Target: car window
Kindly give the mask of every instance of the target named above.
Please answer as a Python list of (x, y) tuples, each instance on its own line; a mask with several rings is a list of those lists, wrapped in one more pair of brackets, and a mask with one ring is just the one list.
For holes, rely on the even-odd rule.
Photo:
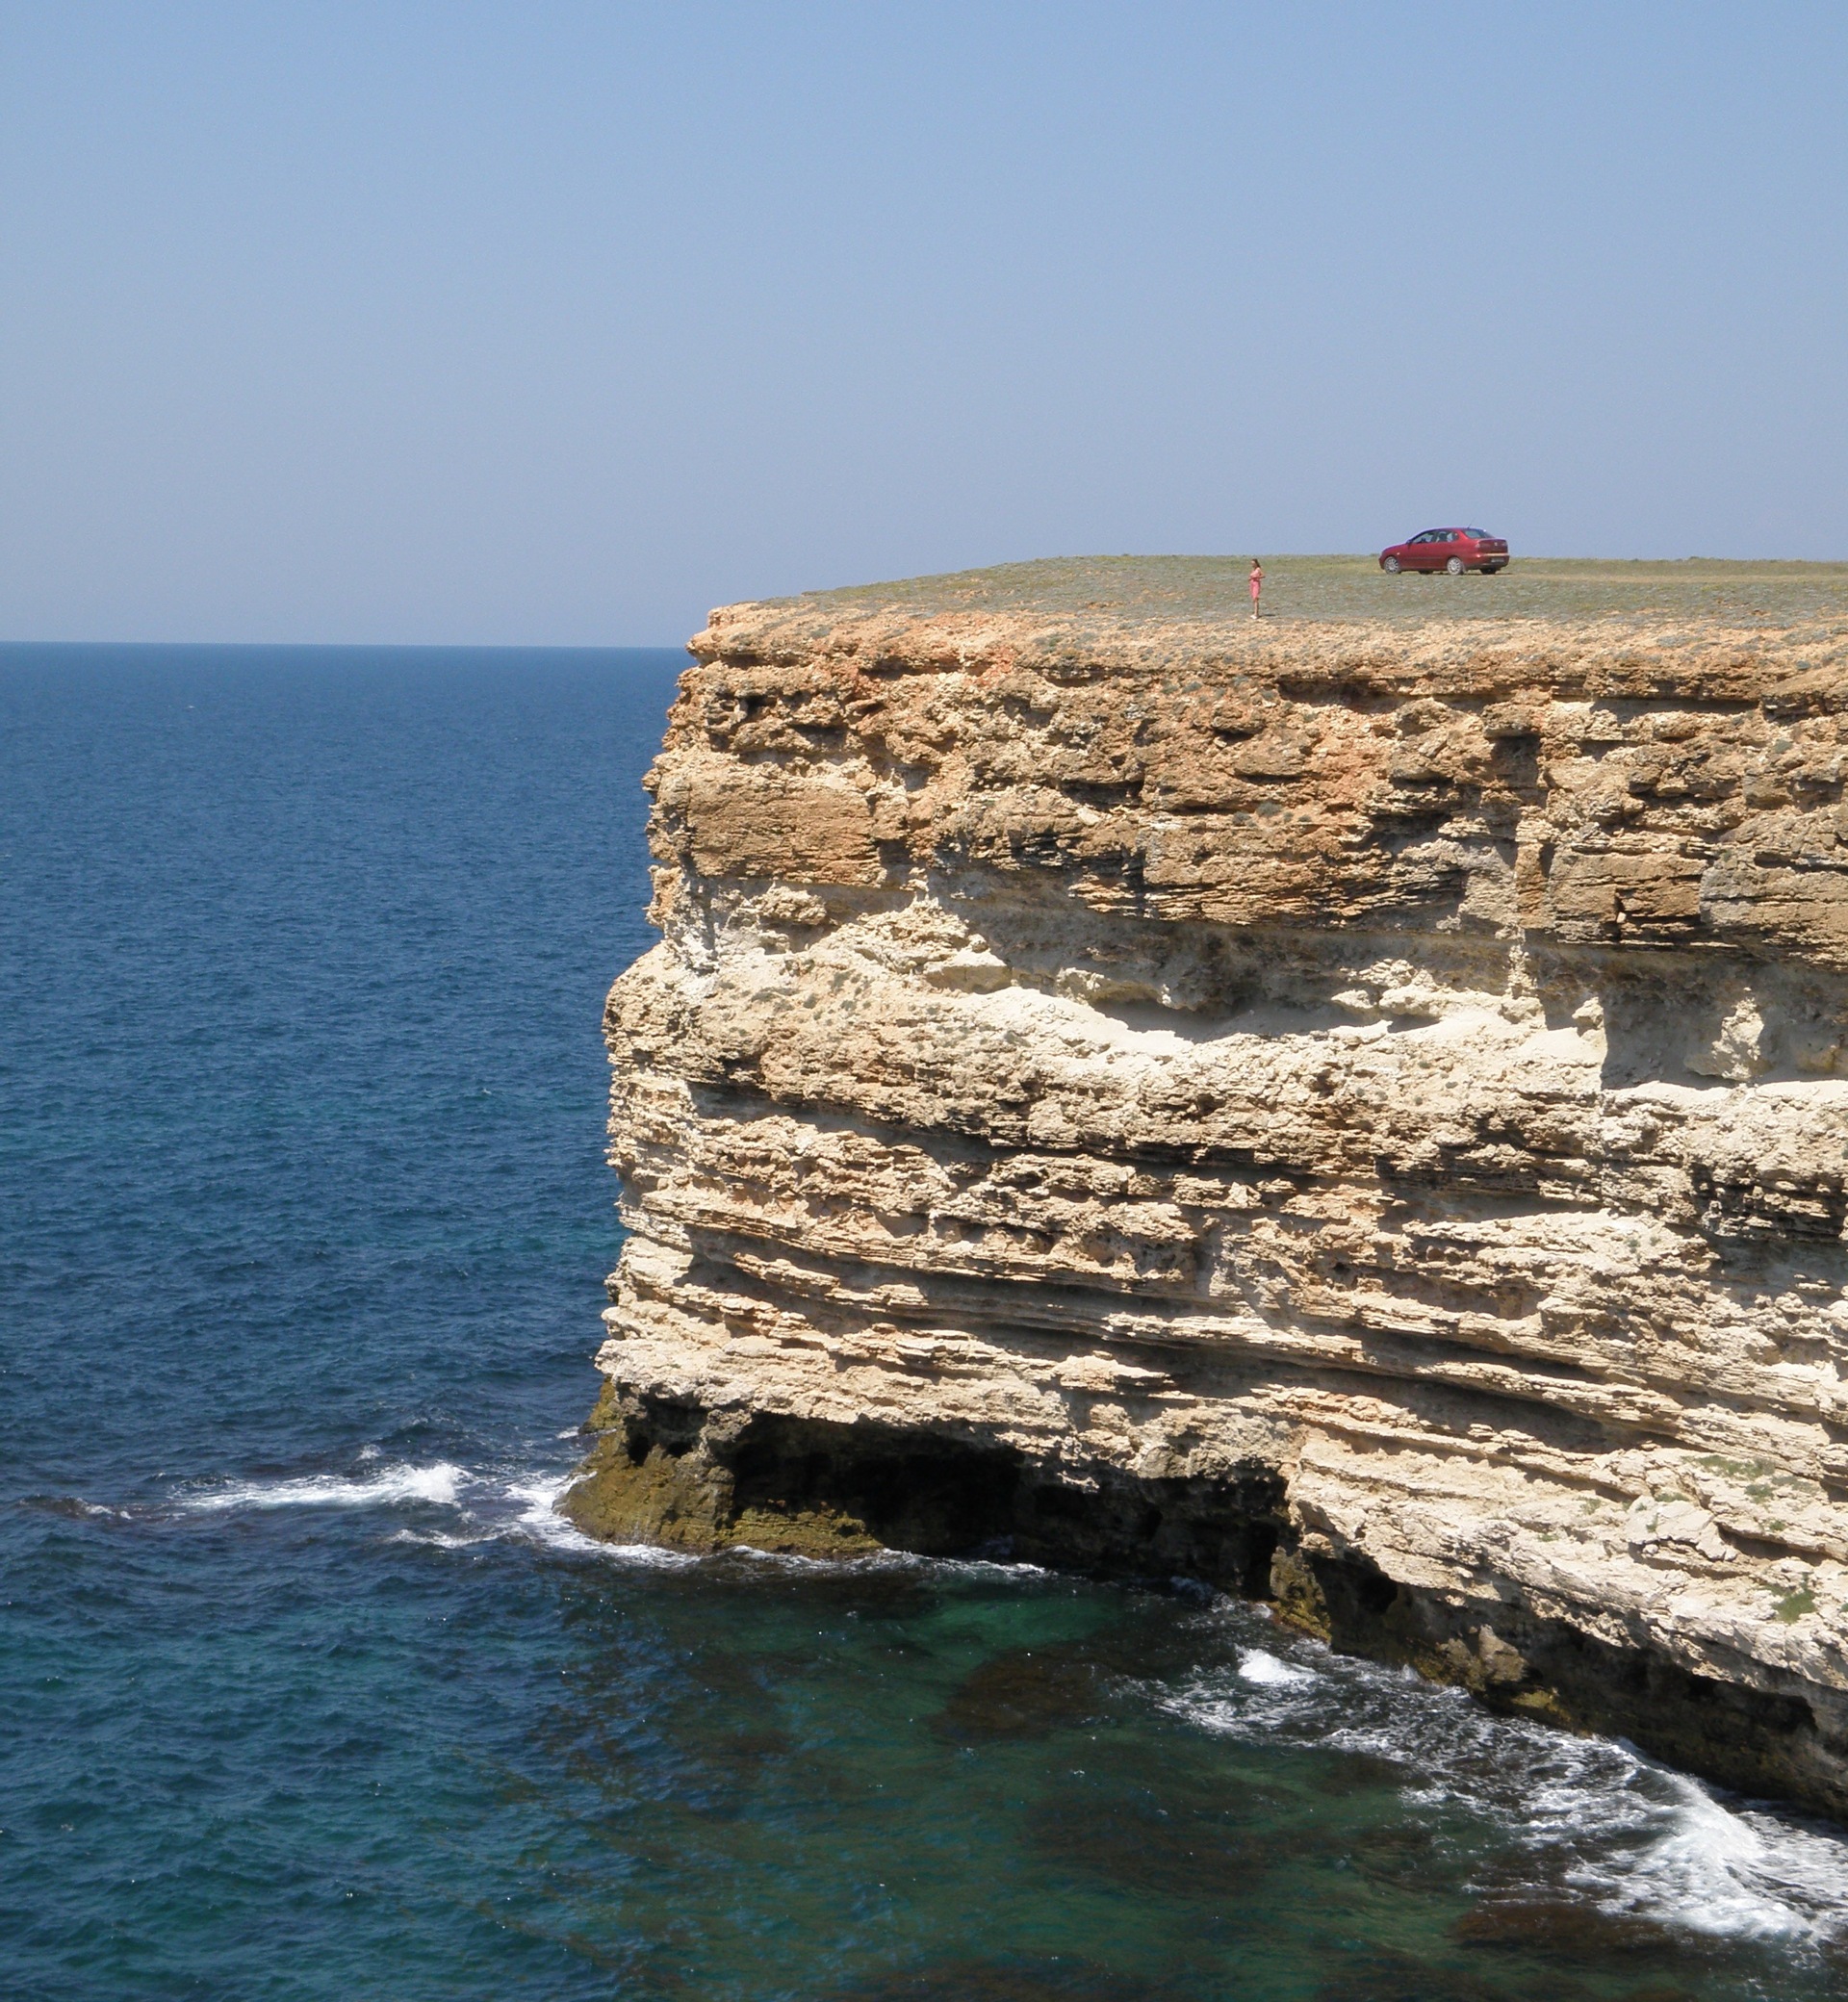
[(1412, 546), (1429, 543), (1434, 539), (1431, 531), (1424, 531), (1411, 538), (1408, 546)]

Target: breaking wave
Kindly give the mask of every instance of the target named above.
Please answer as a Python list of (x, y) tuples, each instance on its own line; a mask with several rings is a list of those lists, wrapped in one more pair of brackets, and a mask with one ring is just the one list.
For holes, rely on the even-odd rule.
[[(445, 1461), (424, 1466), (392, 1462), (359, 1476), (326, 1475), (237, 1482), (182, 1497), (182, 1507), (192, 1512), (313, 1508), (388, 1508), (415, 1504), (452, 1510), (455, 1520), (447, 1529), (424, 1524), (398, 1529), (391, 1540), (447, 1550), (461, 1550), (509, 1538), (559, 1551), (634, 1565), (671, 1568), (698, 1562), (692, 1554), (647, 1546), (608, 1544), (587, 1536), (557, 1512), (556, 1503), (573, 1477), (569, 1473), (506, 1475), (477, 1472)], [(378, 1448), (370, 1446), (356, 1455), (363, 1466), (379, 1458)]]
[(185, 1498), (188, 1508), (205, 1511), (249, 1508), (323, 1507), (366, 1507), (416, 1502), (455, 1506), (462, 1487), (475, 1477), (448, 1461), (428, 1466), (389, 1465), (362, 1478), (328, 1476), (238, 1483)]
[(1711, 1936), (1802, 1944), (1848, 1938), (1848, 1837), (1791, 1812), (1725, 1797), (1693, 1779), (1667, 1770), (1621, 1740), (1575, 1736), (1548, 1726), (1493, 1716), (1462, 1692), (1271, 1631), (1269, 1646), (1241, 1647), (1236, 1667), (1151, 1692), (1158, 1706), (1204, 1730), (1244, 1739), (1369, 1756), (1402, 1769), (1404, 1802), (1413, 1813), (1485, 1822), (1516, 1862), (1514, 1884), (1497, 1878), (1497, 1894), (1575, 1892), (1604, 1910)]
[(557, 1511), (557, 1502), (574, 1476), (566, 1474), (509, 1483), (504, 1490), (505, 1500), (518, 1508), (507, 1527), (552, 1549), (660, 1568), (675, 1568), (699, 1563), (697, 1555), (652, 1546), (609, 1544), (588, 1536)]

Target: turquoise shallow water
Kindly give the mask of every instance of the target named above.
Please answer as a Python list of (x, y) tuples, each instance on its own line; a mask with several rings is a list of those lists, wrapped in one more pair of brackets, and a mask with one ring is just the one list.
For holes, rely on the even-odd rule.
[(616, 1238), (602, 1150), (601, 991), (645, 942), (641, 774), (658, 732), (675, 655), (0, 649), (0, 1996), (11, 1998), (1812, 1998), (1848, 1993), (1848, 1847), (1838, 1833), (1712, 1793), (1613, 1746), (1487, 1719), (1459, 1697), (1283, 1636), (1262, 1614), (1170, 1581), (1126, 1590), (993, 1565), (883, 1560), (834, 1571), (740, 1554), (704, 1563), (589, 1547), (551, 1513), (595, 1385), (587, 1364)]

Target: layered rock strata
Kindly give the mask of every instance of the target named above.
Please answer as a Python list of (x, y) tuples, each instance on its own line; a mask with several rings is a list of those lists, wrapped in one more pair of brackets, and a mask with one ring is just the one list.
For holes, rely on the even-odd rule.
[(796, 603), (714, 613), (651, 775), (658, 945), (617, 981), (606, 1014), (627, 1245), (613, 1280), (596, 1450), (565, 1507), (598, 1533), (706, 1547), (983, 1549), (1145, 1575), (1192, 1574), (1259, 1596), (1329, 1637), (1564, 1722), (1616, 1729), (1697, 1770), (1848, 1815), (1848, 721), (1844, 629), (1634, 620), (1411, 626), (1094, 619)]

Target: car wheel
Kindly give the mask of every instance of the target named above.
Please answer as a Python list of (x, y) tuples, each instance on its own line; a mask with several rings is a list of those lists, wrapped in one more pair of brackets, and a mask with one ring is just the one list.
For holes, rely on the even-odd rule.
[(1452, 576), (1461, 576), (1464, 572), (1466, 567), (1462, 557), (1453, 555), (1448, 559), (1445, 567), (1448, 573)]
[(1401, 567), (1399, 559), (1396, 556), (1387, 556), (1382, 559), (1381, 566), (1384, 572), (1390, 575), (1396, 575), (1399, 573)]

